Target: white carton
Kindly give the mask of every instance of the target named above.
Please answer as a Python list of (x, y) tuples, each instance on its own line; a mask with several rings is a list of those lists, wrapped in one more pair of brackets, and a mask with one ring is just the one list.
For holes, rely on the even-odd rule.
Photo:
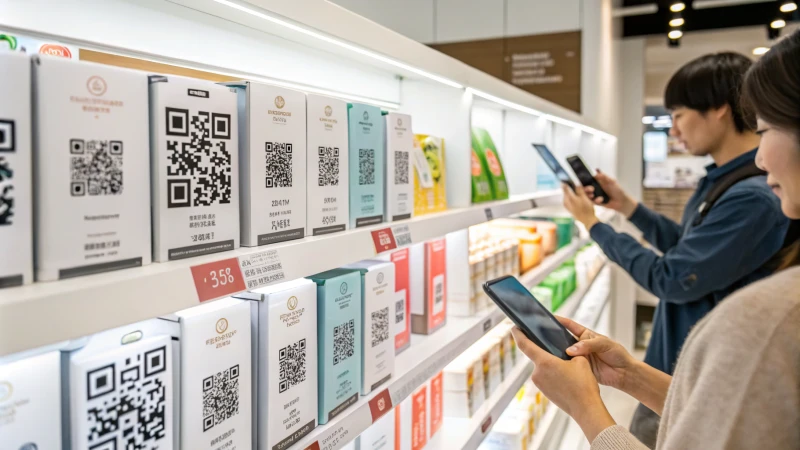
[(312, 236), (328, 234), (346, 230), (349, 222), (349, 183), (348, 136), (348, 114), (346, 102), (327, 97), (308, 94), (307, 99), (307, 209), (307, 234)]
[(304, 93), (276, 86), (242, 81), (227, 84), (237, 88), (238, 96), (240, 179), (241, 245), (250, 247), (303, 238), (305, 234), (306, 220), (306, 98)]
[(386, 124), (386, 148), (387, 154), (386, 159), (385, 222), (409, 219), (413, 216), (414, 208), (414, 190), (411, 153), (414, 147), (414, 137), (412, 126), (411, 116), (397, 113), (390, 113), (385, 116)]
[(478, 410), (485, 400), (483, 372), (483, 360), (481, 355), (471, 351), (466, 351), (444, 368), (444, 415), (448, 417), (469, 418)]
[(90, 63), (76, 62), (56, 57), (34, 56), (34, 120), (37, 136), (34, 153), (34, 169), (37, 186), (35, 204), (36, 226), (36, 275), (38, 280), (54, 280), (143, 265), (151, 263), (150, 238), (150, 201), (147, 99), (147, 77), (138, 72)]
[(0, 106), (0, 246), (5, 254), (14, 256), (0, 259), (0, 288), (22, 285), (33, 282), (32, 193), (32, 170), (31, 77), (31, 63), (29, 58), (23, 54), (15, 52), (1, 52), (0, 57)]
[(394, 450), (395, 444), (395, 439), (396, 413), (395, 409), (392, 409), (380, 418), (362, 433), (356, 441), (355, 450)]
[(61, 354), (57, 351), (50, 351), (45, 353), (8, 363), (0, 363), (0, 434), (3, 448), (16, 449), (62, 449), (61, 422)]
[(150, 106), (152, 163), (153, 249), (154, 259), (159, 262), (189, 258), (238, 248), (240, 231), (239, 226), (237, 104), (236, 90), (205, 81), (173, 76), (154, 76), (150, 77)]
[(446, 235), (447, 301), (450, 315), (457, 316), (473, 316), (477, 309), (473, 293), (474, 281), (471, 277), (471, 269), (469, 253), (468, 230), (464, 229)]
[(284, 450), (316, 428), (318, 415), (317, 328), (317, 313), (316, 284), (306, 278), (292, 281), (273, 285), (241, 295), (251, 301), (251, 323), (259, 329), (253, 332), (253, 361), (257, 361), (253, 371), (257, 386), (254, 398), (257, 414), (252, 414), (257, 437), (259, 450)]

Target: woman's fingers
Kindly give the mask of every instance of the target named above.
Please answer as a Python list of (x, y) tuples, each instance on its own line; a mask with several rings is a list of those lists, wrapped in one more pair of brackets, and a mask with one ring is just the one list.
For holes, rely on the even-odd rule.
[(594, 337), (594, 338), (583, 340), (572, 346), (567, 349), (567, 353), (571, 356), (587, 356), (593, 353), (602, 353), (611, 349), (613, 344), (614, 343), (607, 338), (603, 337)]
[(587, 328), (575, 322), (568, 318), (556, 315), (556, 319), (566, 328), (574, 335), (578, 337), (582, 336), (587, 329)]

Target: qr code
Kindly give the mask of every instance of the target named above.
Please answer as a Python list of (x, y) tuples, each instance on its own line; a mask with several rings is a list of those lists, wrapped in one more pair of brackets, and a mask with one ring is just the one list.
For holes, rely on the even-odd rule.
[(145, 351), (126, 355), (108, 364), (89, 370), (86, 374), (87, 395), (86, 400), (86, 415), (76, 417), (77, 420), (88, 420), (87, 448), (94, 449), (156, 450), (166, 447), (170, 432), (166, 427), (166, 418), (173, 413), (167, 395), (172, 376), (167, 372), (168, 356), (166, 345)]
[(123, 141), (118, 141), (70, 139), (70, 167), (71, 171), (70, 188), (72, 196), (99, 195), (118, 195), (122, 193), (123, 187)]
[(14, 212), (14, 199), (12, 195), (13, 187), (13, 171), (11, 168), (8, 160), (2, 156), (0, 156), (0, 225), (11, 225)]
[(203, 430), (204, 432), (232, 417), (239, 413), (239, 364), (204, 379), (202, 383), (203, 395)]
[(375, 184), (375, 149), (359, 149), (359, 166), (358, 170), (359, 178), (359, 185), (370, 185)]
[(232, 157), (228, 142), (231, 138), (231, 115), (199, 111), (196, 115), (185, 109), (166, 107), (167, 161), (167, 195), (169, 208), (205, 206), (232, 203)]
[(389, 306), (386, 307), (371, 313), (371, 334), (372, 348), (387, 340), (389, 337)]
[(299, 384), (306, 380), (306, 340), (302, 339), (297, 342), (280, 349), (279, 354), (279, 393), (283, 393), (291, 387)]
[(355, 334), (354, 329), (354, 320), (349, 320), (349, 321), (334, 327), (334, 347), (333, 364), (336, 365), (354, 355)]
[(395, 162), (394, 185), (405, 185), (409, 184), (409, 152), (401, 151), (395, 151)]
[(400, 324), (404, 322), (405, 318), (405, 298), (398, 300), (395, 304), (395, 323)]
[(266, 188), (283, 187), (292, 187), (292, 167), (293, 147), (291, 143), (266, 142), (265, 148), (266, 166)]
[(318, 182), (319, 186), (339, 186), (339, 147), (326, 147), (322, 146), (318, 148), (319, 166), (319, 178)]
[(439, 283), (435, 285), (434, 299), (434, 303), (437, 304), (441, 304), (444, 300), (444, 287), (443, 283)]

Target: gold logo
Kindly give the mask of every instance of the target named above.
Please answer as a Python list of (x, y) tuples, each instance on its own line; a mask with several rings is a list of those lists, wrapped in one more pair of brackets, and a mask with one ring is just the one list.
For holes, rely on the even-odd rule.
[(216, 326), (216, 330), (218, 334), (221, 334), (225, 332), (228, 328), (228, 323), (227, 319), (223, 318), (222, 318), (217, 321)]
[(91, 76), (87, 81), (86, 85), (89, 92), (93, 95), (97, 96), (101, 96), (105, 93), (107, 89), (107, 85), (104, 79), (98, 76)]
[(0, 402), (4, 402), (10, 398), (13, 392), (13, 388), (10, 382), (4, 381), (0, 381)]
[(275, 105), (278, 109), (282, 109), (285, 105), (285, 101), (283, 97), (281, 96), (277, 96), (275, 99)]
[(401, 118), (398, 118), (397, 120), (397, 124), (400, 128), (401, 126), (402, 128), (403, 122)]
[(298, 303), (298, 300), (296, 296), (293, 296), (289, 298), (287, 302), (287, 307), (290, 309), (288, 310), (293, 310), (297, 307)]
[(331, 116), (333, 111), (331, 106), (326, 106), (324, 110), (325, 115), (328, 117), (330, 117)]

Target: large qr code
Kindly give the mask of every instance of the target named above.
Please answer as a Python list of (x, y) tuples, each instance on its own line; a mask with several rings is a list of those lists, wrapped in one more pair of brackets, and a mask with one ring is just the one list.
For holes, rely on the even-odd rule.
[(292, 167), (293, 147), (291, 143), (266, 142), (265, 148), (266, 166), (266, 188), (283, 187), (292, 187)]
[(239, 364), (204, 379), (202, 383), (203, 395), (203, 430), (204, 432), (232, 417), (239, 413)]
[(400, 324), (404, 322), (405, 318), (405, 300), (406, 299), (402, 298), (396, 301), (395, 306), (395, 323)]
[(13, 171), (11, 168), (8, 160), (2, 156), (0, 156), (0, 226), (5, 225), (11, 225), (14, 212), (14, 198), (12, 194), (13, 188)]
[(354, 355), (355, 334), (354, 327), (354, 320), (349, 320), (349, 321), (334, 327), (334, 345), (333, 364), (336, 365)]
[(389, 306), (386, 307), (371, 313), (371, 345), (374, 347), (389, 339)]
[(395, 162), (394, 185), (405, 185), (409, 184), (409, 152), (401, 151), (395, 151)]
[(167, 401), (167, 384), (171, 381), (167, 377), (167, 349), (165, 345), (139, 354), (125, 356), (123, 360), (117, 361), (88, 371), (85, 382), (87, 387), (87, 404), (86, 415), (77, 417), (77, 420), (88, 420), (87, 448), (96, 449), (156, 450), (165, 447), (167, 438), (166, 420), (171, 411), (171, 407)]
[(319, 164), (319, 173), (318, 186), (339, 186), (339, 147), (325, 147), (321, 146), (318, 150)]
[(71, 173), (70, 186), (71, 196), (100, 195), (118, 195), (122, 193), (123, 187), (123, 141), (118, 141), (70, 139), (70, 167)]
[(299, 341), (289, 345), (279, 350), (279, 393), (283, 393), (291, 387), (299, 384), (306, 380), (306, 340), (302, 339)]
[(375, 184), (375, 149), (359, 149), (359, 165), (358, 169), (359, 179), (359, 185), (370, 185)]
[(185, 109), (166, 107), (167, 161), (167, 195), (169, 208), (197, 206), (209, 206), (213, 204), (229, 204), (232, 199), (232, 158), (229, 142), (231, 138), (231, 115), (199, 111), (196, 115)]

